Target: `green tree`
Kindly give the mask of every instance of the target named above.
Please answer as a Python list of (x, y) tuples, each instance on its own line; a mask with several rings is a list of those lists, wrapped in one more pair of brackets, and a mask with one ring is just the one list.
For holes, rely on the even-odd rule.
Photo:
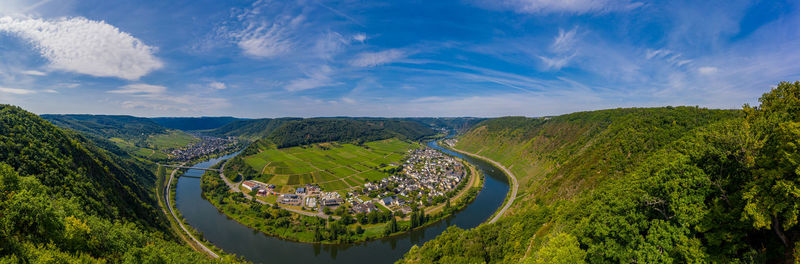
[(746, 114), (745, 126), (750, 132), (751, 138), (756, 150), (751, 156), (753, 176), (750, 181), (746, 183), (746, 190), (743, 196), (746, 202), (745, 209), (745, 217), (750, 220), (755, 228), (772, 230), (785, 246), (785, 254), (790, 257), (793, 243), (791, 235), (787, 235), (785, 231), (797, 226), (800, 213), (800, 82), (781, 82), (777, 87), (762, 96), (759, 100), (762, 105), (755, 107), (745, 105), (744, 110)]
[(558, 233), (551, 236), (534, 256), (526, 258), (524, 263), (529, 264), (580, 264), (585, 263), (586, 253), (579, 246), (577, 238), (567, 233)]

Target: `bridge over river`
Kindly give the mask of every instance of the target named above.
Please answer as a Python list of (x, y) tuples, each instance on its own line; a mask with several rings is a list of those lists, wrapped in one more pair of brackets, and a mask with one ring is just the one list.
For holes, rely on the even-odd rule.
[(161, 166), (173, 168), (186, 169), (192, 169), (208, 171), (221, 172), (221, 170), (220, 169), (216, 169), (199, 167), (195, 167), (176, 165), (165, 165), (161, 164)]

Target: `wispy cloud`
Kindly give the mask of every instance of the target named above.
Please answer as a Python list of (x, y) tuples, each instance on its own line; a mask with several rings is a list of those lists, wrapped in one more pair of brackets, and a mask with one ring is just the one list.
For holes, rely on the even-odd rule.
[(306, 72), (306, 77), (301, 78), (290, 81), (284, 88), (288, 91), (293, 92), (307, 90), (322, 87), (331, 86), (337, 84), (331, 77), (333, 70), (330, 66), (324, 65), (307, 73)]
[(11, 94), (22, 95), (33, 94), (37, 91), (25, 89), (13, 88), (0, 87), (0, 93), (6, 93)]
[(698, 68), (698, 73), (705, 75), (711, 75), (716, 73), (720, 70), (718, 68), (709, 66), (705, 66), (707, 67), (702, 67)]
[(102, 77), (115, 77), (125, 79), (134, 80), (163, 67), (163, 63), (154, 56), (156, 48), (146, 45), (140, 40), (102, 21), (95, 21), (80, 17), (49, 20), (22, 18), (1, 17), (0, 22), (0, 31), (12, 33), (31, 42), (50, 63), (50, 67), (54, 69)]
[(250, 7), (243, 9), (234, 9), (232, 16), (237, 19), (236, 23), (222, 26), (217, 29), (222, 38), (231, 40), (247, 55), (257, 58), (272, 58), (287, 54), (295, 48), (297, 38), (296, 33), (304, 24), (307, 17), (294, 7), (286, 7), (287, 3), (279, 3), (268, 1), (256, 1)]
[(531, 0), (501, 0), (497, 1), (489, 0), (477, 0), (476, 3), (480, 6), (491, 9), (502, 10), (508, 10), (520, 13), (536, 14), (547, 13), (574, 13), (578, 14), (591, 13), (598, 13), (629, 10), (637, 8), (643, 5), (641, 2), (635, 2), (627, 0)]
[(551, 56), (540, 55), (538, 57), (542, 62), (546, 70), (559, 70), (568, 65), (573, 58), (578, 54), (575, 47), (578, 41), (576, 34), (578, 28), (576, 27), (568, 31), (559, 28), (559, 34), (555, 36), (550, 46)]
[(567, 66), (570, 61), (575, 55), (573, 54), (571, 55), (559, 57), (551, 57), (539, 56), (539, 57), (544, 65), (544, 68), (548, 70), (559, 70), (566, 66)]
[(567, 52), (573, 48), (576, 41), (576, 37), (577, 27), (576, 27), (571, 30), (565, 32), (563, 29), (559, 29), (559, 34), (554, 38), (553, 42), (550, 47), (552, 51), (557, 52)]
[(224, 83), (216, 81), (209, 83), (209, 87), (219, 90), (222, 90), (227, 88), (227, 85)]
[(367, 35), (363, 33), (354, 34), (352, 38), (356, 41), (361, 42), (359, 43), (364, 43), (366, 41), (367, 37)]
[(48, 75), (44, 72), (33, 70), (26, 70), (28, 71), (23, 71), (22, 73), (27, 75), (38, 76), (44, 76)]
[(119, 89), (108, 91), (108, 93), (121, 94), (125, 94), (141, 96), (155, 96), (163, 94), (167, 89), (165, 86), (140, 83), (135, 84), (131, 84), (119, 87)]
[(406, 57), (407, 55), (404, 51), (397, 49), (391, 49), (378, 52), (366, 52), (358, 54), (354, 59), (350, 61), (350, 65), (358, 67), (372, 67), (386, 64), (394, 62), (398, 60)]
[(653, 59), (661, 59), (675, 66), (679, 67), (683, 66), (692, 62), (692, 60), (684, 57), (681, 53), (666, 49), (658, 49), (654, 50), (652, 49), (648, 49), (645, 54), (645, 56), (648, 60)]

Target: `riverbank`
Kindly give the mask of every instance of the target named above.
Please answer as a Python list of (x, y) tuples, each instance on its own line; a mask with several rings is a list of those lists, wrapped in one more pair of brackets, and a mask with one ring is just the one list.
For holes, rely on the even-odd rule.
[[(162, 207), (162, 211), (166, 214), (171, 226), (177, 235), (189, 245), (197, 251), (207, 254), (211, 258), (237, 261), (243, 261), (240, 257), (227, 253), (206, 239), (202, 233), (191, 226), (186, 220), (178, 209), (176, 200), (177, 196), (177, 187), (179, 179), (185, 174), (191, 171), (201, 171), (194, 169), (188, 169), (174, 168), (164, 183), (163, 188), (157, 193), (163, 193), (164, 202), (166, 208)], [(204, 163), (214, 163), (215, 158), (218, 161), (224, 159), (226, 155), (231, 156), (236, 154), (236, 151), (226, 151), (227, 153), (223, 155), (217, 155), (217, 157), (198, 163), (199, 167), (209, 167), (202, 165)], [(185, 162), (180, 164), (182, 166), (186, 164)]]
[(516, 198), (518, 191), (518, 182), (516, 177), (511, 171), (501, 164), (484, 156), (462, 150), (457, 149), (453, 146), (447, 146), (447, 148), (457, 152), (479, 159), (483, 160), (490, 163), (498, 168), (500, 168), (511, 181), (510, 186), (511, 190), (503, 204), (503, 207), (494, 214), (491, 219), (488, 223), (493, 223), (497, 221), (508, 209), (513, 203)]

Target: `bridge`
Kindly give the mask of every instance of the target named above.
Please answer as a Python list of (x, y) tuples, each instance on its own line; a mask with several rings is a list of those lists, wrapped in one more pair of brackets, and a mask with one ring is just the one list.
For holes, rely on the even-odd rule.
[(221, 170), (220, 169), (202, 168), (185, 166), (177, 165), (162, 165), (162, 166), (174, 168), (185, 169), (192, 169), (208, 171), (221, 172)]

